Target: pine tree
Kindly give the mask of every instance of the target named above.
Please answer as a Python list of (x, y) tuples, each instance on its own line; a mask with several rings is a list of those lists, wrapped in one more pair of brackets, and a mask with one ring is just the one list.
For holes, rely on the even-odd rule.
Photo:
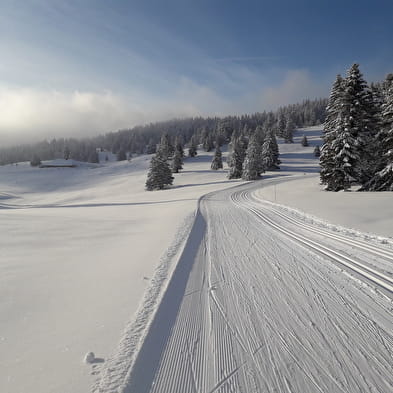
[(220, 149), (219, 145), (217, 142), (215, 152), (211, 165), (211, 169), (214, 170), (222, 169), (223, 167), (222, 157), (222, 153)]
[(381, 168), (361, 189), (361, 191), (393, 191), (393, 82), (388, 79), (385, 83), (388, 87), (386, 93), (385, 102), (382, 107), (382, 128), (380, 135), (381, 142), (379, 151), (381, 155)]
[(248, 145), (245, 158), (243, 163), (242, 170), (242, 180), (257, 180), (260, 176), (262, 166), (261, 163), (262, 158), (261, 157), (261, 147), (259, 143), (257, 135), (254, 133), (251, 137)]
[(284, 115), (281, 111), (278, 115), (277, 122), (277, 135), (280, 137), (284, 137), (285, 130), (286, 126), (286, 120)]
[(180, 150), (176, 149), (173, 158), (171, 167), (172, 173), (178, 173), (183, 167), (183, 160), (182, 155)]
[(274, 134), (272, 130), (267, 132), (265, 138), (262, 148), (261, 158), (263, 165), (263, 171), (270, 170), (279, 169), (278, 148), (277, 142)]
[(182, 138), (179, 136), (177, 136), (175, 140), (175, 151), (179, 151), (181, 158), (185, 157), (183, 146)]
[(352, 163), (351, 175), (355, 181), (362, 183), (368, 180), (372, 174), (373, 169), (371, 165), (373, 158), (373, 139), (376, 134), (376, 124), (374, 103), (369, 89), (359, 70), (358, 64), (354, 64), (349, 70), (345, 82), (345, 86), (342, 103), (342, 115), (347, 131), (355, 141), (355, 145), (352, 148), (353, 154), (357, 157), (357, 161)]
[(307, 135), (303, 135), (301, 142), (301, 145), (305, 147), (309, 146), (308, 140), (306, 136)]
[(359, 154), (356, 140), (351, 132), (350, 123), (350, 119), (346, 118), (343, 118), (339, 127), (336, 139), (332, 143), (332, 147), (335, 154), (335, 165), (332, 172), (332, 176), (328, 183), (329, 187), (329, 190), (336, 191), (343, 190), (348, 190), (355, 179), (354, 175), (355, 175), (354, 167), (359, 161)]
[(292, 114), (291, 116), (288, 116), (285, 127), (283, 136), (284, 138), (285, 143), (293, 143), (293, 135), (295, 128), (295, 124), (292, 118)]
[(193, 135), (190, 142), (190, 146), (188, 152), (188, 153), (190, 157), (195, 157), (197, 154), (197, 144), (195, 135)]
[(173, 177), (168, 163), (166, 158), (159, 153), (152, 157), (148, 174), (146, 184), (146, 190), (150, 191), (155, 190), (159, 190), (164, 188), (169, 185), (173, 184)]
[(157, 147), (156, 144), (152, 138), (150, 138), (147, 146), (146, 147), (146, 154), (155, 154), (156, 152)]
[(245, 157), (244, 143), (241, 137), (235, 139), (231, 142), (232, 146), (232, 151), (228, 160), (229, 171), (228, 174), (228, 178), (231, 179), (242, 178), (242, 168)]
[(315, 157), (320, 157), (321, 154), (319, 145), (316, 145), (313, 152)]
[(157, 153), (164, 159), (167, 160), (171, 158), (172, 158), (174, 152), (174, 148), (170, 141), (169, 135), (166, 133), (162, 135), (160, 143), (158, 147)]
[(209, 133), (205, 139), (204, 139), (203, 143), (203, 147), (206, 152), (210, 152), (213, 149), (214, 145), (212, 136)]
[(320, 174), (321, 183), (326, 185), (326, 190), (331, 190), (334, 182), (333, 176), (333, 172), (335, 165), (335, 152), (332, 144), (336, 138), (339, 127), (338, 121), (339, 121), (342, 108), (342, 102), (344, 90), (344, 81), (341, 75), (337, 75), (336, 79), (333, 85), (326, 110), (327, 113), (324, 125), (324, 133), (322, 138), (324, 142), (321, 149), (320, 160), (320, 165), (321, 169)]

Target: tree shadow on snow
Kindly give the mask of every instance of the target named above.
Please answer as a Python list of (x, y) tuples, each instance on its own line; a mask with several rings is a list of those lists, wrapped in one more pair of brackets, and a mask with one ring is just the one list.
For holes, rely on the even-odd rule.
[(235, 180), (227, 180), (211, 182), (201, 183), (190, 183), (192, 184), (179, 185), (171, 187), (172, 188), (181, 188), (198, 186), (211, 185), (216, 184), (231, 183), (235, 183), (239, 182), (239, 179)]

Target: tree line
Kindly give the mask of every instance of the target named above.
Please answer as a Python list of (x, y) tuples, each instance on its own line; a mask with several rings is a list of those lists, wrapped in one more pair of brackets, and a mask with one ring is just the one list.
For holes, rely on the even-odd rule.
[[(227, 162), (229, 168), (228, 175), (229, 179), (257, 180), (265, 170), (279, 169), (279, 151), (276, 136), (276, 124), (273, 116), (269, 116), (263, 127), (259, 125), (252, 131), (246, 126), (240, 131), (236, 131), (226, 135), (227, 124), (223, 121), (218, 124), (215, 141), (210, 144), (211, 136), (207, 135), (200, 145), (205, 151), (210, 151), (214, 145), (215, 150), (211, 164), (211, 170), (218, 170), (223, 168), (221, 146), (229, 142), (230, 152)], [(151, 161), (145, 186), (148, 191), (163, 189), (173, 184), (173, 173), (178, 173), (182, 168), (185, 155), (181, 138), (177, 136), (173, 145), (168, 134), (164, 134)], [(193, 136), (189, 144), (188, 153), (189, 157), (196, 157), (198, 144)]]
[(362, 76), (357, 63), (348, 70), (346, 78), (338, 75), (333, 85), (328, 102), (326, 118), (324, 125), (323, 142), (320, 157), (321, 172), (320, 173), (321, 183), (325, 185), (325, 190), (332, 191), (349, 190), (352, 185), (360, 185), (360, 191), (393, 191), (393, 74), (389, 74), (383, 82), (373, 83), (369, 86)]
[(198, 117), (182, 119), (176, 119), (148, 124), (105, 134), (90, 138), (79, 139), (75, 138), (56, 138), (30, 144), (25, 144), (9, 147), (0, 147), (0, 165), (26, 161), (48, 160), (63, 157), (65, 151), (69, 151), (69, 157), (74, 160), (92, 162), (97, 162), (97, 147), (124, 158), (125, 153), (134, 154), (152, 154), (156, 152), (157, 146), (160, 142), (162, 135), (167, 134), (173, 144), (176, 137), (180, 138), (184, 144), (195, 146), (202, 143), (204, 149), (209, 151), (215, 148), (215, 141), (229, 141), (234, 132), (238, 133), (246, 129), (246, 137), (259, 126), (263, 127), (267, 121), (274, 123), (274, 133), (278, 136), (283, 137), (289, 144), (292, 140), (292, 132), (295, 127), (309, 126), (323, 123), (325, 118), (327, 99), (318, 99), (314, 100), (305, 100), (301, 103), (280, 107), (277, 111), (248, 114), (239, 116), (215, 117)]

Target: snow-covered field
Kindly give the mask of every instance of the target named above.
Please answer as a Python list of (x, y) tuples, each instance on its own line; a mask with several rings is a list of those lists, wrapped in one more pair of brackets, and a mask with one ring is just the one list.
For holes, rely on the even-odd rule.
[(91, 367), (83, 364), (84, 355), (92, 350), (99, 359), (107, 359), (116, 349), (123, 331), (136, 312), (162, 258), (161, 264), (165, 263), (165, 255), (172, 263), (184, 237), (178, 236), (190, 228), (200, 195), (233, 184), (226, 180), (223, 172), (210, 171), (211, 154), (202, 154), (198, 158), (187, 161), (183, 174), (177, 174), (174, 189), (160, 192), (145, 192), (144, 185), (150, 157), (141, 156), (130, 162), (112, 163), (99, 167), (93, 165), (76, 168), (32, 168), (27, 164), (0, 167), (0, 392), (87, 392), (94, 378), (90, 377)]
[[(24, 165), (0, 167), (0, 392), (87, 392), (92, 384), (98, 392), (115, 392), (121, 385), (124, 392), (206, 392), (253, 391), (331, 392), (386, 391), (393, 386), (387, 371), (392, 364), (392, 304), (386, 289), (374, 291), (374, 284), (312, 250), (297, 246), (282, 233), (266, 230), (266, 220), (279, 220), (282, 227), (295, 226), (292, 233), (310, 231), (289, 220), (298, 220), (307, 225), (314, 219), (278, 206), (281, 219), (262, 199), (290, 206), (336, 224), (388, 237), (393, 235), (392, 193), (326, 193), (319, 190), (316, 159), (312, 155), (313, 145), (320, 143), (318, 127), (298, 132), (297, 143), (305, 132), (312, 146), (305, 148), (298, 144), (280, 145), (282, 164), (281, 171), (267, 173), (264, 180), (203, 198), (195, 220), (199, 198), (208, 193), (244, 183), (226, 180), (224, 171), (210, 171), (211, 154), (203, 153), (196, 158), (187, 160), (183, 172), (177, 175), (173, 189), (156, 192), (144, 192), (144, 185), (149, 158), (142, 156), (126, 162), (76, 168), (40, 169)], [(372, 266), (391, 278), (391, 260), (373, 255)], [(339, 251), (366, 259), (370, 251), (360, 251), (352, 244)], [(97, 358), (92, 367), (83, 363), (84, 356), (92, 350)], [(374, 244), (390, 250), (390, 241), (376, 237)], [(330, 226), (320, 221), (317, 228), (327, 230)], [(350, 351), (357, 343), (362, 347), (354, 353)], [(313, 241), (327, 236), (314, 233)], [(338, 243), (331, 239), (328, 246), (336, 248)], [(350, 239), (365, 239), (352, 233)], [(174, 272), (166, 292), (167, 279)]]

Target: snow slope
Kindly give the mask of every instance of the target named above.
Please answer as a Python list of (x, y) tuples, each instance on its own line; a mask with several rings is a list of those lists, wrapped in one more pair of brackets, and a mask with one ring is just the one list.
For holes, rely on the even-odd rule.
[[(177, 340), (169, 334), (178, 311), (188, 297), (193, 307), (196, 301), (191, 295), (193, 290), (205, 299), (185, 323), (196, 320), (198, 313), (205, 313), (208, 294), (200, 290), (210, 273), (203, 265), (195, 264), (195, 260), (204, 261), (206, 252), (199, 245), (219, 241), (210, 236), (216, 225), (235, 227), (236, 231), (215, 253), (239, 248), (244, 276), (235, 276), (230, 286), (241, 294), (251, 282), (259, 284), (262, 276), (253, 276), (246, 268), (247, 255), (258, 243), (259, 232), (246, 245), (243, 237), (251, 235), (246, 222), (248, 217), (254, 228), (261, 225), (253, 214), (236, 205), (228, 194), (214, 194), (202, 199), (200, 213), (195, 217), (199, 199), (202, 195), (245, 182), (226, 180), (224, 171), (210, 171), (211, 154), (204, 153), (194, 159), (188, 159), (183, 172), (177, 175), (173, 189), (156, 192), (144, 192), (144, 185), (149, 157), (142, 156), (127, 162), (69, 168), (45, 169), (31, 168), (28, 164), (0, 167), (0, 369), (0, 392), (87, 392), (93, 382), (94, 389), (107, 393), (129, 386), (131, 374), (146, 369), (145, 379), (136, 378), (147, 390), (152, 372), (168, 373), (158, 365), (168, 340)], [(283, 162), (281, 171), (267, 173), (252, 195), (255, 204), (264, 198), (294, 207), (342, 225), (389, 236), (391, 198), (389, 194), (347, 193), (328, 194), (319, 191), (316, 160), (312, 156), (313, 147), (305, 148), (296, 143), (288, 145), (279, 144)], [(227, 371), (241, 358), (231, 359), (219, 349), (206, 355), (198, 348), (200, 356), (224, 356), (228, 363), (223, 369), (203, 374), (215, 391), (231, 391), (221, 376), (228, 377)], [(344, 280), (333, 284), (355, 292), (359, 286), (368, 298), (370, 287), (358, 284), (353, 276), (343, 275), (340, 268), (328, 267)], [(378, 201), (372, 220), (359, 219), (370, 210), (356, 203), (340, 202), (348, 196), (371, 203)], [(149, 337), (160, 313), (167, 320), (160, 335), (153, 335), (157, 345), (149, 345)], [(218, 347), (221, 336), (228, 342), (230, 330), (222, 316), (217, 316), (222, 331), (214, 333)], [(320, 131), (317, 127), (304, 130), (312, 144), (318, 143)], [(98, 357), (92, 367), (82, 363), (85, 356), (91, 350)], [(224, 274), (228, 266), (218, 258), (215, 275)], [(216, 202), (220, 213), (212, 222), (207, 214)], [(143, 343), (141, 355), (148, 356), (153, 368), (136, 356)], [(233, 221), (218, 223), (228, 208)], [(268, 285), (263, 301), (268, 305), (267, 295), (278, 289)], [(375, 311), (385, 313), (387, 303), (377, 304)], [(189, 281), (195, 266), (199, 266), (198, 278)], [(289, 295), (303, 302), (295, 287)], [(311, 257), (315, 272), (320, 256)], [(288, 248), (282, 259), (290, 264)], [(171, 276), (176, 284), (165, 289)], [(309, 310), (297, 315), (305, 315), (316, 308), (314, 303)], [(219, 305), (227, 295), (225, 291), (217, 301)], [(258, 331), (261, 316), (254, 320)], [(274, 242), (263, 235), (261, 242)], [(302, 261), (307, 254), (301, 253), (296, 256)], [(326, 284), (322, 290), (326, 295), (330, 289)], [(180, 257), (188, 263), (175, 264)], [(289, 217), (296, 218), (299, 214), (291, 211)], [(186, 334), (181, 340), (195, 340)], [(315, 201), (323, 197), (323, 207)], [(374, 303), (363, 303), (362, 310)], [(288, 210), (280, 207), (280, 211), (288, 215)], [(214, 281), (209, 292), (215, 293)], [(226, 237), (218, 231), (221, 242)], [(227, 302), (241, 302), (229, 297)], [(300, 141), (302, 130), (294, 140)], [(179, 356), (175, 364), (185, 360)], [(278, 311), (272, 305), (269, 312)], [(223, 199), (228, 206), (221, 208)], [(186, 243), (191, 226), (192, 234)], [(337, 292), (336, 301), (343, 293)], [(266, 277), (274, 277), (271, 271)], [(189, 296), (183, 298), (184, 290)]]
[[(295, 144), (279, 144), (282, 163), (280, 175), (299, 176), (289, 182), (280, 180), (260, 188), (257, 193), (261, 198), (297, 209), (334, 224), (359, 231), (387, 237), (393, 237), (393, 194), (389, 192), (323, 192), (323, 186), (319, 185), (318, 161), (313, 155), (314, 146), (323, 144), (320, 138), (321, 132), (321, 127), (309, 127), (309, 128), (297, 131), (294, 140)], [(305, 148), (299, 144), (303, 134), (307, 136), (310, 146)], [(276, 176), (276, 173), (268, 173), (267, 176)]]
[(393, 271), (392, 266), (393, 250), (382, 245), (372, 250), (365, 242), (362, 249), (351, 237), (346, 238), (348, 243), (313, 232), (309, 229), (289, 222), (266, 205), (252, 198), (252, 190), (261, 185), (249, 184), (234, 190), (226, 190), (209, 194), (201, 200), (201, 207), (184, 251), (134, 366), (121, 392), (127, 393), (164, 392), (355, 392), (388, 392), (393, 386), (392, 362), (393, 346), (392, 325)]
[(0, 166), (0, 392), (22, 392), (87, 392), (95, 377), (90, 377), (91, 367), (83, 364), (84, 355), (92, 350), (98, 359), (95, 366), (99, 366), (113, 353), (128, 322), (132, 321), (146, 290), (152, 286), (152, 280), (160, 263), (168, 262), (161, 281), (153, 283), (158, 287), (162, 286), (182, 241), (174, 239), (177, 233), (186, 233), (193, 220), (198, 198), (207, 192), (231, 185), (226, 179), (223, 171), (209, 171), (211, 156), (210, 152), (188, 161), (182, 174), (177, 175), (174, 188), (161, 192), (144, 192), (144, 184), (150, 157), (141, 156), (130, 162), (112, 163), (102, 166), (86, 166), (75, 168), (33, 168), (26, 164)]

